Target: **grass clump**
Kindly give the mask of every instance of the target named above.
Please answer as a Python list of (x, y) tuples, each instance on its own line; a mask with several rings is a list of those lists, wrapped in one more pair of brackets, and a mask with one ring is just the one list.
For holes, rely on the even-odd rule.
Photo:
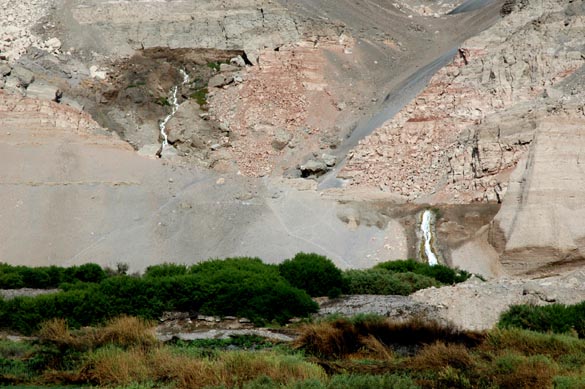
[(481, 343), (485, 334), (468, 331), (462, 331), (451, 326), (447, 326), (434, 322), (415, 320), (400, 322), (385, 320), (379, 318), (358, 320), (353, 321), (342, 318), (331, 321), (325, 321), (307, 325), (301, 328), (300, 334), (295, 343), (295, 347), (303, 350), (312, 355), (323, 357), (329, 356), (339, 358), (358, 353), (362, 350), (376, 350), (376, 353), (381, 354), (378, 347), (371, 348), (373, 340), (385, 347), (408, 353), (413, 353), (424, 344), (431, 344), (437, 341), (468, 346), (474, 346)]
[(464, 331), (435, 323), (416, 321), (397, 323), (378, 316), (361, 315), (353, 318), (340, 318), (302, 326), (296, 346), (305, 352), (279, 347), (233, 351), (223, 348), (228, 342), (245, 346), (263, 341), (253, 337), (221, 341), (217, 340), (163, 344), (152, 340), (151, 323), (127, 317), (121, 317), (99, 327), (71, 330), (63, 319), (43, 324), (38, 342), (15, 346), (0, 342), (0, 382), (10, 384), (65, 385), (131, 388), (246, 388), (253, 389), (276, 388), (336, 389), (373, 388), (581, 388), (585, 382), (585, 341), (571, 336), (543, 334), (519, 329), (499, 329), (483, 333)]
[(198, 89), (190, 95), (190, 98), (195, 100), (200, 107), (203, 107), (207, 105), (207, 96), (209, 92), (208, 88), (204, 87), (199, 89)]

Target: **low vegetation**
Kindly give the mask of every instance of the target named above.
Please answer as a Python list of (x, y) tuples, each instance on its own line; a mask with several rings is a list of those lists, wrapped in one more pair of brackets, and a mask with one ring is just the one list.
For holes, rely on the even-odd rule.
[(175, 310), (222, 316), (232, 315), (249, 317), (257, 324), (283, 324), (293, 317), (304, 317), (318, 308), (310, 296), (336, 296), (340, 293), (409, 294), (419, 289), (465, 281), (471, 274), (444, 267), (433, 267), (410, 260), (384, 263), (371, 269), (340, 271), (328, 258), (319, 255), (301, 253), (279, 265), (269, 265), (256, 258), (236, 258), (209, 261), (194, 265), (165, 264), (149, 267), (143, 275), (127, 275), (127, 267), (120, 265), (114, 271), (91, 264), (68, 268), (50, 267), (40, 268), (0, 265), (0, 279), (5, 287), (61, 288), (59, 292), (35, 297), (22, 297), (0, 301), (0, 321), (5, 328), (36, 336), (38, 340), (15, 342), (0, 340), (0, 383), (7, 385), (63, 385), (129, 388), (293, 388), (298, 389), (379, 388), (585, 388), (585, 375), (584, 304), (572, 306), (554, 305), (544, 307), (516, 306), (503, 314), (498, 329), (487, 332), (464, 331), (444, 324), (418, 320), (395, 322), (375, 315), (362, 315), (351, 318), (332, 317), (296, 325), (286, 331), (297, 335), (294, 344), (279, 344), (255, 336), (161, 343), (155, 337), (154, 326), (163, 311)]
[(75, 327), (99, 324), (110, 318), (125, 314), (150, 319), (158, 319), (164, 311), (181, 311), (223, 316), (232, 315), (249, 318), (257, 324), (271, 322), (284, 323), (292, 317), (303, 317), (317, 310), (317, 306), (306, 292), (290, 285), (280, 274), (276, 266), (267, 265), (257, 258), (237, 258), (220, 261), (214, 260), (194, 265), (181, 275), (173, 265), (150, 268), (143, 277), (122, 275), (110, 276), (97, 283), (80, 282), (69, 284), (60, 284), (63, 290), (57, 293), (31, 297), (18, 297), (7, 301), (0, 300), (0, 321), (4, 327), (29, 335), (36, 330), (38, 323), (53, 318), (67, 318), (69, 324)]
[(343, 281), (342, 272), (336, 267), (332, 261), (325, 257), (317, 254), (298, 253), (294, 258), (285, 261), (279, 265), (279, 272), (291, 285), (304, 290), (311, 296), (327, 296), (336, 297), (341, 294), (341, 290), (343, 287)]
[(223, 340), (180, 341), (163, 344), (154, 339), (152, 322), (126, 316), (110, 320), (101, 326), (76, 330), (70, 328), (65, 320), (59, 319), (45, 322), (37, 333), (39, 340), (15, 342), (0, 340), (0, 382), (6, 385), (65, 385), (122, 388), (241, 388), (251, 389), (288, 388), (304, 389), (409, 388), (579, 388), (585, 385), (585, 342), (573, 336), (544, 334), (518, 329), (498, 329), (487, 332), (462, 331), (449, 326), (419, 321), (390, 322), (386, 318), (368, 315), (351, 318), (340, 318), (301, 325), (295, 329), (299, 337), (292, 345), (275, 343), (255, 336), (246, 336)]
[(323, 296), (336, 297), (342, 294), (394, 294), (407, 295), (421, 289), (465, 280), (470, 274), (442, 266), (436, 268), (410, 260), (383, 263), (372, 269), (340, 271), (329, 258), (315, 254), (300, 253), (279, 265), (264, 264), (259, 258), (233, 258), (207, 261), (191, 266), (176, 264), (164, 264), (149, 267), (143, 275), (126, 275), (128, 267), (120, 263), (115, 270), (102, 268), (94, 263), (67, 268), (55, 267), (30, 268), (23, 266), (0, 265), (0, 288), (59, 288), (59, 292), (33, 297), (18, 297), (11, 300), (0, 300), (0, 322), (4, 328), (27, 334), (33, 333), (41, 322), (54, 318), (66, 318), (72, 327), (96, 325), (118, 315), (128, 315), (157, 320), (164, 311), (180, 311), (210, 315), (247, 317), (259, 325), (273, 322), (282, 324), (294, 317), (305, 317), (316, 311), (318, 306), (310, 297)]
[(59, 288), (62, 284), (69, 283), (98, 283), (107, 278), (108, 273), (97, 264), (87, 264), (65, 268), (56, 266), (42, 267), (38, 267), (16, 266), (0, 263), (0, 289), (8, 289), (29, 288), (44, 289)]
[(463, 282), (470, 278), (471, 274), (465, 271), (448, 267), (449, 266), (441, 265), (429, 266), (428, 264), (409, 259), (410, 260), (398, 261), (392, 261), (381, 263), (375, 266), (375, 269), (381, 269), (396, 273), (412, 273), (429, 277), (434, 279), (442, 284), (449, 285)]
[(501, 316), (499, 323), (500, 328), (521, 328), (541, 332), (566, 333), (572, 333), (581, 338), (585, 338), (585, 302), (573, 305), (553, 304), (545, 306), (519, 305), (510, 307), (510, 309)]

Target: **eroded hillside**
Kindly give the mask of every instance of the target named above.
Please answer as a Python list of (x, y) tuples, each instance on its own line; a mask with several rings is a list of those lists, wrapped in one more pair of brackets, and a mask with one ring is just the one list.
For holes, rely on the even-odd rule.
[(2, 107), (0, 143), (5, 167), (0, 175), (6, 223), (0, 230), (0, 261), (31, 264), (130, 263), (136, 271), (159, 261), (194, 262), (211, 257), (250, 255), (277, 262), (299, 251), (314, 251), (330, 256), (340, 267), (366, 267), (380, 261), (421, 255), (421, 214), (433, 207), (434, 250), (442, 262), (487, 275), (554, 272), (559, 266), (578, 267), (583, 255), (580, 153), (583, 115), (583, 3), (566, 0), (465, 2), (455, 2), (313, 1), (110, 1), (46, 0), (4, 4), (1, 36)]

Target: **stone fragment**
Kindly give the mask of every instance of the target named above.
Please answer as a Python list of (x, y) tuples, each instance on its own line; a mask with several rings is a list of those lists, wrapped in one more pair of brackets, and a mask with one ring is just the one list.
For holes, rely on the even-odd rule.
[(49, 39), (45, 42), (45, 46), (46, 46), (52, 50), (57, 50), (61, 48), (61, 41), (57, 38), (54, 37)]
[(239, 70), (240, 69), (236, 66), (228, 64), (222, 64), (224, 63), (220, 64), (220, 72), (234, 72)]
[(302, 172), (303, 177), (315, 176), (319, 176), (325, 173), (329, 170), (325, 162), (319, 160), (311, 159), (304, 164), (300, 166), (301, 174)]
[(106, 78), (107, 74), (107, 72), (102, 70), (99, 70), (99, 67), (95, 65), (92, 65), (89, 70), (90, 70), (90, 76), (91, 78), (104, 80)]
[(12, 69), (8, 64), (4, 63), (0, 64), (0, 75), (2, 76), (6, 76), (10, 74), (12, 70)]
[(271, 144), (274, 149), (279, 151), (282, 150), (288, 145), (292, 138), (292, 135), (286, 131), (282, 129), (277, 129), (275, 132), (274, 138)]
[(30, 84), (34, 82), (34, 74), (29, 70), (21, 66), (17, 65), (11, 70), (11, 75), (19, 80), (21, 86), (25, 88), (29, 86)]
[(209, 81), (208, 86), (211, 88), (218, 88), (227, 85), (231, 84), (234, 80), (233, 76), (224, 74), (220, 74), (213, 76)]
[(246, 65), (245, 60), (241, 57), (243, 56), (239, 56), (232, 58), (230, 61), (231, 64), (234, 65), (241, 67), (245, 67)]
[(57, 97), (60, 92), (58, 88), (54, 86), (41, 81), (37, 81), (29, 86), (26, 91), (26, 96), (46, 100), (56, 101)]
[(334, 156), (329, 154), (322, 154), (321, 158), (325, 164), (329, 167), (332, 167), (336, 165), (337, 161), (337, 157)]
[(161, 149), (161, 145), (159, 144), (147, 144), (138, 150), (138, 155), (145, 157), (154, 158), (152, 159), (158, 158), (158, 154), (160, 153)]

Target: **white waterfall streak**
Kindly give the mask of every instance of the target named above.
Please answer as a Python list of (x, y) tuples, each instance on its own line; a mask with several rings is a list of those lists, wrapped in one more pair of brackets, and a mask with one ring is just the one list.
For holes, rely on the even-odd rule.
[(162, 145), (163, 149), (168, 146), (168, 135), (166, 131), (166, 126), (169, 121), (176, 113), (179, 107), (177, 100), (177, 94), (180, 86), (187, 84), (189, 81), (189, 77), (187, 73), (182, 69), (180, 71), (183, 76), (183, 82), (179, 85), (173, 87), (170, 92), (169, 98), (169, 102), (171, 106), (171, 112), (161, 121), (159, 125), (160, 133), (162, 135), (163, 139)]
[(423, 235), (424, 243), (424, 249), (429, 265), (433, 266), (439, 263), (437, 258), (435, 254), (432, 249), (432, 223), (433, 215), (430, 210), (427, 210), (423, 213), (421, 225), (421, 230)]

